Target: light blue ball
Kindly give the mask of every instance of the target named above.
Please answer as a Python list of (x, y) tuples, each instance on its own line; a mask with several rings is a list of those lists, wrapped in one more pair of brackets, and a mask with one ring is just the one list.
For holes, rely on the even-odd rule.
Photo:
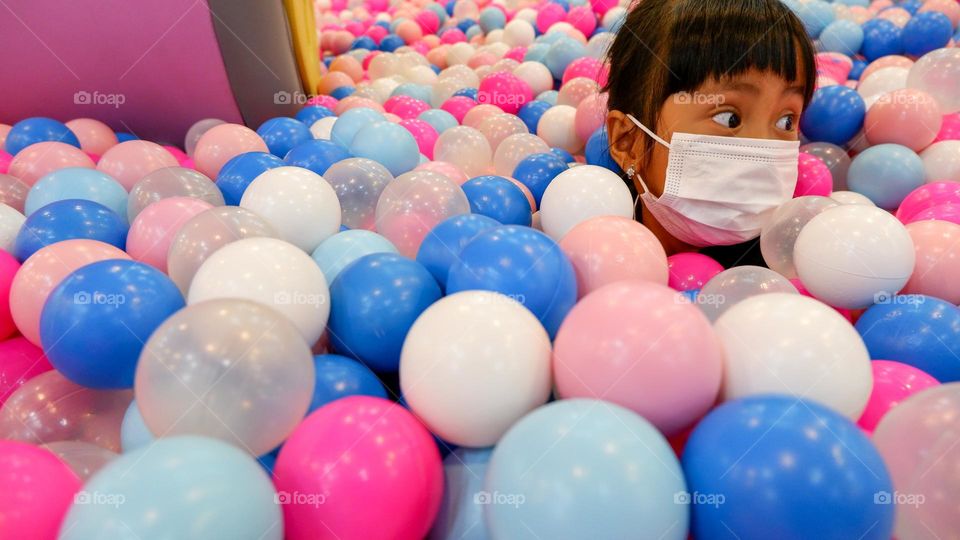
[(386, 238), (374, 232), (361, 229), (354, 229), (337, 233), (323, 241), (312, 253), (312, 257), (324, 274), (328, 284), (332, 283), (344, 268), (359, 258), (372, 253), (399, 253), (395, 246)]
[(832, 5), (822, 0), (813, 0), (797, 5), (795, 12), (802, 22), (809, 35), (813, 38), (817, 38), (828, 25), (834, 21), (836, 17)]
[(828, 25), (820, 35), (820, 41), (822, 45), (822, 50), (828, 52), (836, 52), (851, 56), (857, 53), (862, 45), (864, 35), (861, 26), (852, 21), (846, 20), (836, 20)]
[(494, 7), (489, 7), (482, 10), (480, 13), (478, 22), (484, 33), (488, 33), (493, 30), (505, 28), (506, 20), (506, 16), (503, 11)]
[(121, 448), (124, 453), (130, 452), (136, 450), (153, 442), (156, 438), (146, 425), (138, 408), (135, 399), (130, 404), (123, 418), (121, 426)]
[(390, 122), (382, 122), (368, 125), (360, 129), (355, 136), (349, 147), (350, 153), (356, 157), (366, 158), (379, 162), (389, 170), (394, 176), (398, 176), (415, 168), (419, 163), (419, 148), (416, 140), (410, 132), (398, 124)]
[(555, 79), (561, 79), (568, 65), (573, 61), (586, 55), (586, 50), (584, 45), (569, 38), (560, 40), (551, 45), (544, 60), (546, 65)]
[(458, 448), (444, 459), (444, 473), (445, 477), (443, 498), (440, 510), (428, 537), (429, 540), (486, 540), (490, 537), (483, 517), (485, 494), (483, 490), (483, 483), (492, 449), (480, 449)]
[(465, 37), (469, 40), (475, 37), (483, 34), (482, 28), (478, 25), (474, 24), (468, 28), (465, 32)]
[(68, 167), (51, 172), (40, 178), (28, 192), (24, 205), (25, 215), (28, 217), (40, 208), (54, 202), (70, 199), (83, 199), (98, 203), (115, 212), (126, 224), (128, 194), (121, 184), (109, 175), (95, 169), (76, 167)]
[(454, 116), (445, 110), (439, 109), (431, 109), (421, 113), (417, 118), (428, 123), (436, 130), (438, 134), (441, 134), (448, 129), (458, 126), (459, 124)]
[(431, 101), (432, 95), (432, 90), (429, 86), (412, 83), (403, 83), (398, 86), (391, 92), (391, 96), (403, 95), (415, 98), (428, 103)]
[(665, 540), (686, 540), (688, 532), (689, 504), (677, 504), (675, 497), (686, 492), (684, 476), (675, 454), (666, 440), (647, 420), (620, 406), (591, 399), (567, 399), (548, 404), (533, 411), (512, 426), (495, 447), (489, 463), (484, 486), (484, 516), (493, 538), (532, 539), (531, 530), (541, 538), (657, 538)]
[(253, 458), (240, 449), (214, 439), (195, 436), (161, 438), (150, 446), (121, 455), (94, 475), (77, 495), (64, 520), (59, 538), (63, 540), (118, 539), (203, 538), (282, 540), (282, 506), (276, 503), (277, 494), (268, 476)]
[(535, 43), (528, 47), (528, 48), (524, 55), (523, 59), (525, 62), (530, 61), (543, 63), (544, 60), (550, 48), (550, 44), (544, 43)]
[(838, 4), (842, 4), (847, 6), (851, 6), (868, 7), (870, 4), (870, 0), (834, 0), (834, 3)]
[(331, 138), (333, 142), (346, 149), (350, 147), (354, 137), (362, 128), (375, 123), (386, 121), (385, 117), (380, 113), (372, 109), (364, 107), (358, 107), (347, 111), (336, 120), (331, 131)]
[(558, 95), (558, 91), (554, 90), (547, 90), (538, 95), (535, 100), (544, 102), (549, 104), (551, 107), (557, 105)]
[(868, 148), (854, 158), (849, 169), (847, 179), (849, 189), (866, 196), (879, 207), (889, 210), (896, 209), (909, 193), (924, 184), (925, 175), (923, 161), (912, 149), (896, 144), (882, 144)]

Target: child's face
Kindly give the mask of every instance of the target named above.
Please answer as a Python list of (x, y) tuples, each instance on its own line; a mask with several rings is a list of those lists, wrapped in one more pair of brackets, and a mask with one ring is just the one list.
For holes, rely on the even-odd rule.
[[(669, 97), (662, 107), (656, 130), (659, 136), (669, 142), (674, 132), (791, 141), (799, 140), (798, 126), (803, 104), (803, 85), (798, 82), (790, 83), (774, 73), (752, 70), (728, 79), (708, 81), (694, 92), (678, 94)], [(644, 159), (639, 173), (653, 194), (658, 197), (662, 194), (668, 160), (668, 149), (658, 144), (653, 147), (649, 159)]]

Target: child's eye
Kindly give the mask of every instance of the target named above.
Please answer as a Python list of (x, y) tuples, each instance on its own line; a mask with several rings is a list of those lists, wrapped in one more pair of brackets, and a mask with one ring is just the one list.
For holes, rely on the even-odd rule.
[(712, 117), (713, 121), (727, 128), (732, 129), (739, 127), (741, 124), (741, 119), (735, 112), (727, 111), (716, 114)]
[(794, 131), (795, 124), (794, 115), (789, 114), (780, 118), (777, 122), (776, 127), (784, 131)]

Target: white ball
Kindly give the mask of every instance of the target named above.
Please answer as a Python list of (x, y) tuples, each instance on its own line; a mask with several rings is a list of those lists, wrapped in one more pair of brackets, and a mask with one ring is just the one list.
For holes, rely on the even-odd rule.
[(574, 155), (581, 153), (585, 143), (579, 139), (574, 128), (576, 112), (576, 108), (568, 105), (557, 105), (545, 111), (538, 122), (537, 135), (543, 139), (552, 147), (559, 147)]
[(525, 20), (515, 18), (504, 26), (503, 41), (511, 47), (526, 47), (533, 43), (535, 37), (535, 31), (532, 25)]
[(872, 97), (875, 98), (883, 94), (906, 88), (908, 77), (910, 69), (902, 67), (886, 67), (878, 70), (872, 73), (865, 79), (858, 84), (857, 91), (864, 100)]
[(16, 238), (26, 219), (22, 213), (6, 204), (0, 203), (0, 248), (10, 253), (13, 253), (13, 248)]
[(404, 74), (407, 79), (412, 83), (424, 85), (429, 85), (435, 83), (439, 77), (437, 75), (429, 66), (417, 65), (408, 69)]
[(868, 400), (873, 384), (870, 357), (861, 337), (851, 324), (832, 308), (814, 299), (796, 294), (770, 293), (749, 298), (733, 306), (717, 320), (714, 327), (724, 349), (724, 376), (721, 398), (726, 401), (753, 395), (775, 393), (811, 399), (826, 405), (854, 420), (859, 418)]
[(449, 66), (466, 64), (475, 53), (475, 49), (473, 45), (465, 42), (461, 42), (452, 45), (447, 51), (446, 59)]
[(923, 161), (927, 182), (943, 181), (960, 182), (960, 140), (944, 140), (931, 145), (922, 151), (920, 155)]
[(606, 168), (592, 165), (583, 165), (568, 169), (555, 177), (546, 188), (540, 203), (541, 224), (545, 233), (556, 241), (560, 241), (567, 232), (581, 222), (594, 217), (608, 215), (620, 216), (633, 219), (634, 207), (633, 199), (625, 182), (615, 173)]
[(531, 88), (533, 96), (536, 96), (553, 88), (553, 78), (551, 73), (547, 66), (539, 62), (528, 61), (522, 63), (513, 70), (513, 74), (528, 84)]
[(853, 205), (876, 206), (869, 198), (862, 194), (850, 191), (834, 191), (829, 197), (842, 205)]
[(899, 292), (908, 281), (914, 269), (915, 253), (912, 240), (904, 225), (891, 214), (879, 208), (861, 205), (841, 205), (824, 211), (809, 221), (799, 234), (794, 249), (794, 261), (800, 280), (813, 296), (833, 306), (850, 309), (866, 308), (876, 302), (878, 298), (887, 298)]
[(298, 167), (285, 166), (269, 170), (259, 175), (248, 187), (241, 198), (240, 206), (258, 214), (274, 227), (280, 238), (299, 247), (310, 254), (323, 240), (339, 231), (341, 223), (341, 207), (335, 191), (324, 178), (310, 170)]
[(311, 133), (315, 139), (322, 140), (331, 140), (331, 137), (333, 126), (336, 122), (337, 118), (336, 116), (328, 116), (315, 121), (310, 128)]
[(284, 241), (270, 238), (248, 238), (231, 243), (214, 252), (199, 268), (190, 285), (187, 299), (189, 305), (216, 298), (233, 298), (246, 299), (266, 305), (287, 317), (297, 328), (308, 344), (312, 345), (318, 341), (327, 323), (330, 307), (328, 286), (323, 273), (311, 257), (295, 246)]
[(531, 8), (523, 8), (517, 12), (513, 20), (520, 20), (525, 21), (531, 25), (531, 26), (535, 25), (538, 13), (535, 9)]
[(515, 300), (496, 293), (484, 291), (465, 291), (446, 297), (429, 307), (412, 326), (403, 345), (400, 364), (400, 384), (405, 399), (417, 416), (442, 439), (461, 446), (485, 447), (494, 445), (508, 428), (526, 414), (547, 401), (551, 391), (551, 343), (548, 335), (535, 316)]

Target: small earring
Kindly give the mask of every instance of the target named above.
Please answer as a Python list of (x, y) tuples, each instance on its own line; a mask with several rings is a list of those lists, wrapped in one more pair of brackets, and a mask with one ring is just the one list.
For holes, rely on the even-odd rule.
[(626, 174), (628, 178), (632, 178), (635, 174), (635, 170), (633, 165), (631, 165), (627, 168)]

